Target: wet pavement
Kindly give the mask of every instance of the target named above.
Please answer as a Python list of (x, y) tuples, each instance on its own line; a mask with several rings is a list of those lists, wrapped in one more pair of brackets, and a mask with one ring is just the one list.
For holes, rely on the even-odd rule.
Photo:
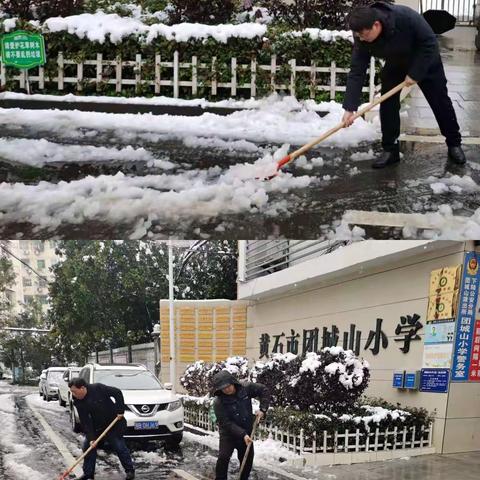
[[(449, 94), (454, 106), (462, 133), (467, 137), (480, 137), (480, 124), (478, 120), (480, 116), (480, 52), (476, 51), (474, 41), (476, 31), (475, 27), (457, 27), (455, 30), (439, 37), (442, 57), (448, 82)], [(409, 97), (404, 103), (407, 116), (403, 118), (402, 126), (405, 133), (423, 135), (439, 134), (438, 126), (432, 112), (419, 88), (414, 86)]]

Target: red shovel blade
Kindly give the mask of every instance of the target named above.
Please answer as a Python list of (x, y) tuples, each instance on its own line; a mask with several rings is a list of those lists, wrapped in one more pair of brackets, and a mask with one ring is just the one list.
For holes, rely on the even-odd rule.
[[(263, 180), (270, 180), (278, 176), (278, 173), (281, 169), (281, 167), (288, 163), (291, 159), (291, 157), (289, 153), (288, 155), (287, 155), (277, 162), (276, 171), (274, 174), (267, 177), (264, 177)], [(259, 177), (258, 177), (255, 179), (263, 179)]]

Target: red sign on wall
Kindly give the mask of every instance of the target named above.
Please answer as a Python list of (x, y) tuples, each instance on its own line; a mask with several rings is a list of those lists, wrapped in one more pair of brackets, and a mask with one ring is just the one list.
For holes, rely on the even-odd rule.
[(478, 318), (475, 323), (473, 334), (473, 340), (471, 357), (470, 361), (469, 376), (469, 381), (476, 381), (480, 382), (480, 321)]

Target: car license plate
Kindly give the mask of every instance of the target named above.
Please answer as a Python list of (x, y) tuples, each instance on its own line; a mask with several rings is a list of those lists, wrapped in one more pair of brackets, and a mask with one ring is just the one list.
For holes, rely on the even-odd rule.
[(158, 428), (158, 422), (156, 421), (147, 421), (143, 422), (135, 422), (134, 427), (135, 430), (149, 430)]

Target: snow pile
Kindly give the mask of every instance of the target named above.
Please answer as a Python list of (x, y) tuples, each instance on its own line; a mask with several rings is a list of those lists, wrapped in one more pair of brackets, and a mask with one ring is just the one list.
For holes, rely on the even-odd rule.
[(17, 21), (18, 19), (16, 16), (15, 18), (11, 18), (3, 20), (3, 24), (4, 28), (7, 33), (13, 30), (15, 30)]
[(82, 39), (86, 38), (91, 41), (103, 43), (108, 39), (115, 44), (132, 35), (145, 37), (147, 45), (159, 37), (180, 42), (187, 42), (191, 40), (203, 40), (212, 38), (221, 43), (225, 43), (231, 38), (253, 39), (257, 37), (262, 39), (268, 28), (264, 25), (249, 23), (236, 25), (232, 24), (209, 25), (194, 23), (183, 23), (170, 26), (159, 23), (147, 25), (138, 17), (124, 17), (114, 13), (106, 13), (101, 10), (93, 14), (87, 13), (65, 17), (53, 17), (46, 20), (43, 25), (44, 30), (55, 33), (65, 31)]
[(177, 42), (187, 42), (191, 40), (203, 40), (212, 38), (221, 43), (226, 43), (231, 38), (252, 39), (257, 38), (262, 38), (266, 33), (267, 27), (264, 25), (249, 23), (236, 25), (232, 24), (209, 25), (201, 24), (182, 23), (177, 25), (169, 26), (161, 24), (156, 24), (149, 27), (149, 31), (146, 39), (147, 43), (150, 43), (160, 36)]
[(223, 368), (229, 371), (233, 375), (238, 378), (245, 378), (249, 375), (248, 362), (246, 358), (240, 356), (231, 357), (227, 358), (223, 365)]
[(365, 410), (370, 414), (361, 416), (345, 414), (342, 415), (337, 419), (343, 422), (348, 422), (352, 421), (358, 425), (363, 424), (366, 430), (370, 431), (370, 424), (376, 424), (374, 428), (378, 427), (381, 422), (388, 421), (394, 421), (398, 419), (403, 422), (405, 422), (406, 418), (411, 415), (410, 413), (402, 410), (389, 410), (382, 407), (374, 407), (366, 405), (359, 407)]
[(364, 360), (360, 361), (351, 350), (342, 351), (344, 350), (337, 346), (336, 349), (330, 348), (324, 349), (332, 355), (337, 356), (342, 353), (346, 356), (342, 362), (333, 362), (325, 366), (324, 370), (328, 375), (332, 376), (339, 372), (339, 380), (346, 389), (351, 389), (355, 386), (356, 387), (360, 386), (363, 382), (365, 369), (369, 368), (368, 362)]
[(328, 43), (335, 42), (339, 40), (344, 40), (349, 41), (353, 43), (353, 35), (351, 31), (341, 30), (342, 31), (313, 28), (306, 28), (305, 30), (289, 32), (283, 35), (290, 35), (294, 37), (300, 37), (304, 35), (308, 35), (313, 40), (320, 40)]
[(69, 145), (59, 144), (42, 139), (38, 140), (17, 138), (13, 139), (4, 138), (0, 138), (0, 157), (8, 158), (11, 161), (39, 167), (49, 163), (57, 162), (62, 163), (109, 161), (136, 161), (155, 162), (155, 166), (166, 170), (174, 168), (174, 164), (168, 160), (155, 158), (153, 154), (143, 148), (133, 148), (131, 145), (123, 148), (116, 148), (98, 147), (90, 145)]
[(350, 158), (352, 161), (356, 161), (373, 160), (376, 156), (372, 149), (368, 149), (370, 150), (367, 152), (356, 152), (351, 155)]
[(470, 176), (466, 175), (462, 177), (458, 175), (454, 175), (438, 179), (435, 177), (431, 177), (427, 179), (434, 194), (441, 194), (450, 192), (459, 194), (463, 192), (472, 193), (476, 193), (480, 192), (480, 187)]

